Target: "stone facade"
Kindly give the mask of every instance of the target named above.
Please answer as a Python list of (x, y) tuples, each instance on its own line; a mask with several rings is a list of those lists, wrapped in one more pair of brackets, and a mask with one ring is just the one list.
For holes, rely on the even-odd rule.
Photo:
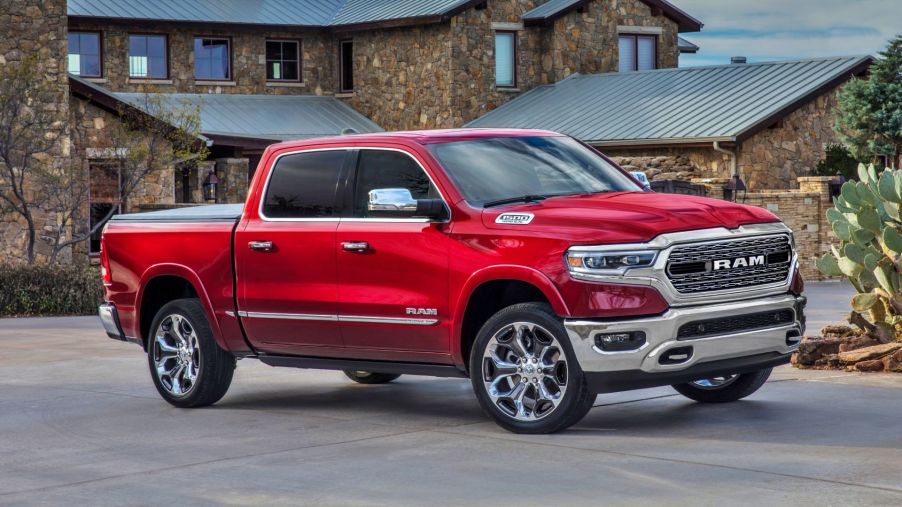
[[(213, 29), (203, 25), (190, 28), (155, 22), (130, 25), (89, 23), (81, 20), (73, 20), (69, 26), (69, 31), (83, 31), (100, 32), (102, 36), (103, 76), (99, 79), (90, 79), (116, 91), (142, 92), (150, 88), (155, 92), (172, 93), (294, 94), (326, 95), (333, 94), (336, 86), (334, 65), (336, 61), (332, 36), (316, 32), (287, 32), (243, 28), (231, 30)], [(166, 35), (168, 39), (169, 78), (161, 81), (129, 78), (128, 47), (130, 34), (155, 34)], [(204, 82), (195, 79), (194, 36), (229, 38), (231, 47), (231, 80), (226, 82)], [(299, 40), (302, 48), (302, 81), (298, 83), (267, 82), (265, 71), (265, 43), (267, 39)]]

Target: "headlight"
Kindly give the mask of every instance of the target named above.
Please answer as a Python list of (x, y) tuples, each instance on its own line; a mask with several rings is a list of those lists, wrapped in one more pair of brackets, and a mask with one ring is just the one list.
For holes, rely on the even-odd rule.
[(567, 263), (570, 271), (575, 272), (593, 274), (620, 274), (629, 269), (635, 268), (648, 267), (653, 265), (657, 256), (657, 251), (591, 251), (575, 249), (567, 252)]

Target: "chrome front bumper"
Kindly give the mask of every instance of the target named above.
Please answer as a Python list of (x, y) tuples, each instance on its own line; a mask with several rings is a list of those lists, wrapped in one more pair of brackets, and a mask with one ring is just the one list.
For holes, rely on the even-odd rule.
[(110, 338), (122, 341), (127, 341), (125, 335), (122, 330), (116, 307), (113, 303), (104, 303), (98, 307), (99, 316), (103, 326), (107, 334)]
[[(719, 304), (674, 308), (657, 317), (617, 321), (569, 320), (564, 321), (576, 357), (583, 371), (589, 374), (595, 372), (611, 373), (627, 371), (645, 376), (659, 374), (663, 377), (683, 371), (704, 370), (703, 363), (727, 362), (748, 357), (766, 357), (786, 359), (795, 351), (804, 328), (803, 306), (806, 298), (786, 294), (778, 296)], [(787, 309), (794, 311), (794, 322), (785, 324), (693, 339), (677, 340), (678, 329), (685, 323)], [(636, 350), (621, 352), (606, 352), (596, 346), (595, 339), (597, 334), (636, 332), (645, 332), (646, 343)], [(662, 364), (661, 360), (671, 349), (691, 347), (691, 356), (678, 364)], [(793, 340), (788, 340), (789, 335), (798, 336)]]

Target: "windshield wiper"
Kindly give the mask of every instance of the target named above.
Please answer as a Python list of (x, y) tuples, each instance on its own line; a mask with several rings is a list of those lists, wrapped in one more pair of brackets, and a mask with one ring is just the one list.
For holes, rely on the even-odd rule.
[(529, 194), (520, 196), (490, 201), (483, 204), (483, 208), (487, 208), (506, 204), (519, 203), (524, 202), (522, 203), (540, 202), (548, 198), (548, 196), (538, 195), (530, 195)]

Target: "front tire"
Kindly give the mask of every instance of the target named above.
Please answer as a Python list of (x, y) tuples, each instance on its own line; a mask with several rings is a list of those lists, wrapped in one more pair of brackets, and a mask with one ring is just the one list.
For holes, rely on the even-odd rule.
[(218, 401), (226, 394), (232, 379), (236, 363), (235, 357), (217, 344), (200, 303), (197, 299), (179, 299), (166, 304), (159, 310), (152, 323), (148, 340), (148, 362), (152, 378), (159, 393), (168, 403), (181, 408), (192, 408), (210, 405)]
[(701, 403), (724, 403), (736, 401), (751, 395), (763, 386), (772, 372), (771, 367), (760, 371), (745, 374), (735, 375), (698, 380), (690, 383), (678, 384), (671, 386), (679, 393), (691, 399)]
[(588, 387), (583, 373), (576, 360), (564, 326), (548, 305), (539, 303), (524, 303), (508, 307), (498, 312), (485, 323), (478, 334), (470, 355), (470, 377), (477, 398), (484, 411), (501, 427), (511, 432), (536, 434), (553, 433), (569, 427), (582, 419), (592, 407), (595, 397)]
[(392, 374), (372, 372), (365, 371), (345, 370), (344, 373), (347, 377), (355, 382), (362, 384), (374, 385), (375, 384), (382, 384), (391, 382), (402, 376), (399, 374)]

